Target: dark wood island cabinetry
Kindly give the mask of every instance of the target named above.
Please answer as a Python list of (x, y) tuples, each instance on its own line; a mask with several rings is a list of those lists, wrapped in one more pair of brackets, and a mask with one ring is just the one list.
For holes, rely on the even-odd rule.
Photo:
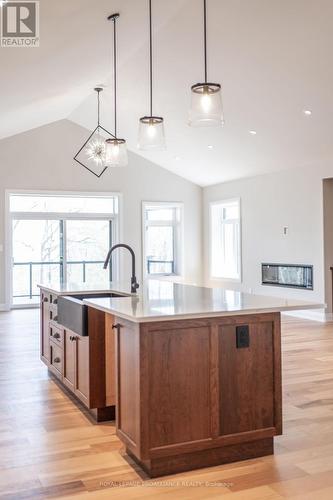
[[(152, 478), (188, 470), (248, 459), (273, 454), (274, 448), (273, 437), (282, 433), (282, 420), (280, 311), (312, 309), (323, 305), (296, 300), (253, 295), (229, 290), (204, 288), (154, 280), (146, 282), (140, 294), (131, 294), (120, 284), (110, 283), (108, 289), (100, 287), (100, 297), (90, 288), (90, 297), (81, 298), (80, 307), (86, 306), (88, 321), (88, 336), (81, 336), (57, 323), (57, 295), (74, 293), (74, 287), (68, 284), (46, 289), (41, 284), (41, 358), (58, 380), (100, 420), (113, 418), (116, 409), (117, 434), (126, 447), (126, 451)], [(76, 319), (75, 305), (66, 320), (71, 324), (81, 325)], [(60, 316), (64, 322), (63, 309), (59, 306)], [(88, 285), (84, 284), (81, 289), (87, 290)]]
[(82, 336), (64, 327), (57, 322), (57, 306), (58, 296), (41, 289), (41, 317), (40, 346), (41, 360), (45, 363), (49, 370), (65, 388), (73, 394), (89, 411), (93, 418), (97, 421), (113, 420), (115, 416), (115, 369), (114, 346), (114, 332), (112, 328), (113, 320), (112, 315), (107, 315), (95, 309), (88, 308), (88, 336)]
[[(136, 324), (118, 318), (117, 349), (118, 382), (117, 413), (117, 433), (125, 444), (129, 454), (153, 477), (201, 467), (252, 458), (273, 453), (273, 437), (282, 433), (280, 326), (280, 313), (221, 318)], [(237, 347), (237, 328), (239, 327), (248, 327), (249, 347)]]

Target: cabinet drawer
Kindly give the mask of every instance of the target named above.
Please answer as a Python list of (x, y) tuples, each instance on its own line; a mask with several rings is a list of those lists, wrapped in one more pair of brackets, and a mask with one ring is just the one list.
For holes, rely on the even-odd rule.
[(54, 322), (50, 322), (49, 329), (50, 336), (50, 340), (55, 344), (62, 348), (63, 348), (63, 342), (64, 334), (63, 329), (57, 326)]
[(60, 346), (56, 345), (53, 341), (51, 341), (50, 346), (51, 359), (50, 360), (50, 369), (57, 377), (62, 378), (63, 355), (63, 351)]
[(51, 303), (49, 307), (50, 315), (50, 320), (55, 321), (57, 321), (58, 315), (58, 309), (57, 305), (52, 304)]

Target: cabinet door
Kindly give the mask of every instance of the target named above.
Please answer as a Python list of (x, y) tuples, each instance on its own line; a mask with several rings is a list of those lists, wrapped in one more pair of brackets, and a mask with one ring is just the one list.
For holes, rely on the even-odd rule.
[(76, 348), (75, 365), (75, 393), (80, 400), (89, 407), (89, 337), (76, 336), (75, 346)]
[(50, 362), (50, 334), (49, 329), (50, 313), (49, 309), (50, 305), (50, 299), (49, 294), (42, 292), (41, 295), (41, 328), (40, 335), (41, 333), (40, 346), (40, 350), (41, 358), (48, 366)]
[(221, 435), (233, 434), (274, 427), (274, 346), (273, 337), (274, 325), (272, 321), (259, 321), (249, 325), (249, 346), (244, 348), (237, 348), (236, 341), (236, 325), (221, 326), (219, 330), (220, 386), (220, 430)]
[(75, 388), (75, 368), (76, 346), (76, 337), (74, 333), (69, 330), (64, 330), (64, 339), (63, 343), (64, 349), (63, 372), (63, 382), (70, 390), (74, 392)]

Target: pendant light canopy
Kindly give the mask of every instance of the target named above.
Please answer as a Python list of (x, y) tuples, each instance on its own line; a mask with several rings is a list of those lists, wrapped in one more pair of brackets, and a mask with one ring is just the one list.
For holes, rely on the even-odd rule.
[(73, 159), (97, 177), (101, 177), (107, 168), (108, 167), (106, 159), (106, 141), (113, 138), (112, 134), (103, 127), (100, 123), (100, 93), (104, 90), (100, 86), (94, 89), (97, 94), (97, 126), (75, 156)]
[(217, 83), (208, 83), (207, 56), (207, 0), (204, 0), (204, 53), (205, 75), (205, 82), (196, 84), (191, 87), (191, 106), (189, 120), (189, 124), (194, 127), (217, 126), (224, 125), (221, 90), (221, 85)]
[(142, 150), (163, 150), (166, 148), (164, 126), (164, 118), (153, 115), (153, 57), (152, 22), (152, 0), (149, 0), (149, 45), (150, 47), (149, 52), (150, 60), (149, 64), (150, 68), (150, 115), (140, 118), (138, 148)]
[(105, 141), (106, 155), (106, 164), (111, 167), (120, 167), (128, 165), (128, 160), (126, 140), (118, 138), (117, 131), (117, 42), (116, 23), (119, 16), (118, 12), (108, 17), (108, 20), (112, 20), (113, 24), (114, 57), (113, 58), (114, 86), (114, 138), (109, 138)]

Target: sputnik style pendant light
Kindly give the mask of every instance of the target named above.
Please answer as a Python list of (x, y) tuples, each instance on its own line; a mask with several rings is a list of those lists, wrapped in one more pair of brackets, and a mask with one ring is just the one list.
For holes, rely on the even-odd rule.
[(105, 142), (106, 138), (113, 138), (112, 134), (100, 125), (100, 93), (104, 90), (100, 86), (94, 89), (97, 94), (97, 126), (75, 156), (73, 159), (97, 177), (101, 177), (107, 168), (106, 159), (106, 149)]
[(189, 118), (189, 124), (194, 127), (215, 126), (219, 126), (224, 124), (221, 92), (221, 85), (217, 83), (208, 83), (207, 56), (207, 0), (204, 0), (204, 54), (205, 76), (205, 82), (196, 84), (191, 87), (191, 106)]
[(128, 165), (128, 160), (126, 140), (118, 138), (117, 132), (117, 43), (116, 22), (119, 17), (118, 13), (108, 16), (108, 19), (113, 22), (113, 30), (114, 54), (113, 61), (114, 83), (114, 138), (109, 138), (105, 141), (106, 151), (106, 162), (108, 166), (113, 167), (120, 167)]
[(149, 116), (140, 117), (138, 148), (142, 150), (162, 150), (166, 147), (165, 143), (164, 120), (162, 117), (154, 116), (153, 113), (153, 46), (152, 23), (152, 0), (149, 0), (149, 56), (150, 78), (150, 112)]

